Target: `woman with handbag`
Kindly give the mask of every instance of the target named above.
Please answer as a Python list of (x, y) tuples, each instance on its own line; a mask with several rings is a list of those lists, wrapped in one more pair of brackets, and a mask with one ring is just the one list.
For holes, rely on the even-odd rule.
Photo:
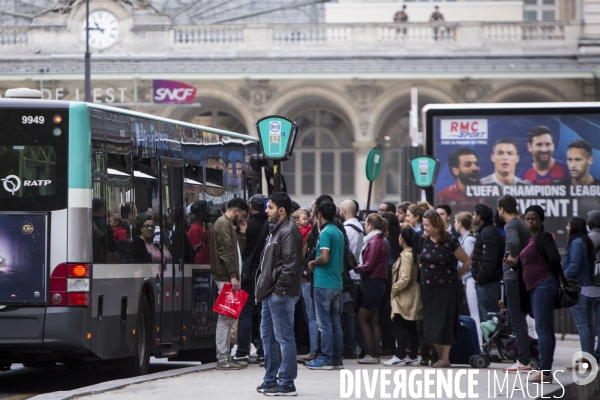
[[(579, 334), (582, 351), (586, 352), (593, 355), (595, 342), (593, 318), (594, 310), (594, 306), (600, 293), (600, 288), (595, 287), (592, 283), (591, 278), (591, 269), (595, 262), (595, 247), (588, 235), (587, 230), (586, 222), (583, 218), (575, 217), (570, 220), (568, 227), (568, 241), (567, 250), (564, 256), (562, 266), (564, 274), (566, 277), (576, 281), (581, 287), (581, 293), (578, 302), (571, 309)], [(567, 366), (567, 371), (578, 367), (576, 366)]]
[[(434, 346), (439, 359), (431, 365), (435, 368), (446, 368), (451, 366), (449, 356), (452, 345), (458, 343), (460, 322), (458, 317), (462, 291), (462, 283), (461, 278), (471, 265), (471, 260), (460, 245), (457, 239), (451, 236), (447, 229), (447, 223), (436, 210), (427, 210), (423, 216), (423, 235), (422, 249), (419, 255), (421, 263), (420, 283), (421, 297), (423, 308), (423, 340), (425, 344)], [(462, 262), (462, 267), (458, 271), (457, 266), (458, 261)]]
[[(419, 346), (418, 335), (416, 321), (422, 319), (422, 307), (418, 275), (419, 264), (418, 251), (418, 234), (410, 227), (406, 227), (400, 232), (399, 243), (403, 250), (392, 268), (391, 313), (396, 343), (395, 355), (390, 359), (382, 364), (387, 365), (409, 365), (418, 363), (417, 357)], [(411, 350), (407, 356), (406, 348)]]
[(544, 230), (543, 223), (545, 216), (543, 208), (534, 204), (525, 210), (525, 221), (531, 236), (530, 240), (520, 253), (519, 258), (522, 264), (522, 277), (526, 289), (530, 294), (531, 309), (535, 320), (535, 328), (538, 338), (540, 357), (540, 371), (535, 371), (529, 376), (528, 383), (538, 382), (551, 383), (553, 379), (551, 371), (556, 342), (553, 324), (554, 309), (557, 302), (559, 287), (559, 276), (561, 272), (560, 254), (552, 235)]

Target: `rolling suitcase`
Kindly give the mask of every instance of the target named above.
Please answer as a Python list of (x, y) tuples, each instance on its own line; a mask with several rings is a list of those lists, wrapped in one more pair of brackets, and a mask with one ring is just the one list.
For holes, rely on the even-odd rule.
[(465, 316), (459, 316), (460, 322), (458, 344), (452, 346), (449, 357), (451, 364), (469, 364), (469, 360), (472, 355), (479, 355), (481, 351), (477, 334), (476, 324), (473, 318)]

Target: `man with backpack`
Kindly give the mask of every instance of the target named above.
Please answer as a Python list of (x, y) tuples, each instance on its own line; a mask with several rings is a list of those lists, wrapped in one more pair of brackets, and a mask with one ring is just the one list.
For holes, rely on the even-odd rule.
[[(343, 233), (345, 246), (344, 245), (343, 263), (344, 267), (342, 273), (343, 286), (342, 303), (342, 319), (348, 318), (348, 314), (354, 315), (354, 291), (355, 285), (350, 277), (349, 272), (358, 265), (357, 260), (351, 250), (346, 232), (342, 223), (337, 217), (333, 217), (333, 224)], [(319, 238), (319, 228), (317, 223), (315, 223), (312, 230), (309, 234), (305, 264), (305, 270), (307, 269), (308, 263), (316, 258), (316, 249)], [(333, 198), (329, 195), (323, 194), (316, 199), (313, 206), (313, 212), (316, 217), (317, 211), (320, 204), (325, 201), (333, 202)], [(347, 324), (348, 320), (341, 324), (345, 339), (351, 333), (347, 333), (349, 329), (356, 330), (355, 325), (349, 326)], [(353, 358), (352, 355), (356, 354), (356, 350), (350, 353), (346, 352), (347, 358)]]
[(473, 222), (478, 228), (472, 259), (472, 275), (476, 285), (477, 301), (478, 299), (480, 321), (484, 322), (492, 318), (488, 313), (500, 313), (499, 302), (501, 294), (501, 284), (503, 273), (502, 263), (505, 245), (505, 241), (493, 224), (493, 212), (491, 208), (483, 204), (477, 204), (473, 216)]
[(343, 369), (343, 333), (340, 319), (342, 304), (343, 281), (342, 276), (344, 267), (343, 262), (345, 247), (345, 238), (341, 230), (334, 223), (336, 208), (334, 202), (324, 201), (317, 206), (317, 214), (319, 223), (320, 233), (316, 248), (316, 258), (308, 263), (309, 271), (313, 273), (313, 279), (315, 311), (319, 331), (321, 335), (321, 348), (322, 352), (317, 359), (304, 363), (310, 369)]
[[(357, 210), (355, 202), (349, 199), (344, 201), (340, 205), (340, 214), (348, 241), (350, 250), (354, 256), (355, 260), (359, 260), (362, 249), (364, 246), (364, 241), (365, 233), (361, 224), (356, 217)], [(355, 336), (356, 331), (354, 307), (350, 308), (344, 307), (342, 315), (342, 324), (344, 335), (344, 358), (351, 359), (357, 358), (357, 349)], [(352, 295), (352, 303), (353, 307), (360, 290), (360, 275), (351, 270), (349, 275), (353, 282), (356, 289)], [(351, 294), (346, 293), (347, 297)]]

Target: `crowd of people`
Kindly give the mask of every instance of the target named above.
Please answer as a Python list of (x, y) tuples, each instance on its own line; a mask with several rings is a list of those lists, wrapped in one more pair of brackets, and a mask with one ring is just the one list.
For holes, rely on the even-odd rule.
[[(216, 327), (217, 369), (243, 369), (252, 361), (265, 366), (265, 378), (257, 390), (267, 395), (294, 395), (298, 361), (313, 370), (342, 369), (345, 359), (356, 359), (359, 364), (416, 365), (449, 368), (451, 347), (459, 343), (459, 315), (469, 314), (475, 321), (479, 343), (485, 351), (495, 326), (494, 314), (506, 313), (516, 342), (516, 362), (503, 370), (507, 372), (531, 372), (530, 333), (535, 332), (539, 349), (539, 370), (532, 372), (528, 382), (551, 382), (555, 341), (553, 316), (561, 279), (570, 278), (582, 286), (579, 301), (571, 310), (578, 330), (583, 351), (600, 360), (600, 342), (596, 347), (593, 320), (600, 321), (600, 288), (592, 284), (592, 269), (600, 253), (600, 211), (591, 211), (586, 218), (572, 217), (568, 225), (567, 249), (562, 259), (552, 234), (544, 230), (545, 210), (536, 204), (519, 213), (516, 198), (506, 194), (498, 199), (496, 213), (485, 204), (476, 204), (472, 211), (453, 215), (450, 205), (423, 202), (383, 203), (362, 221), (358, 203), (350, 198), (336, 205), (330, 195), (321, 195), (305, 210), (283, 193), (275, 193), (268, 198), (258, 194), (246, 201), (238, 197), (230, 200), (223, 214), (210, 225), (205, 201), (192, 204), (184, 215), (183, 209), (170, 210), (162, 221), (150, 208), (139, 217), (134, 205), (123, 205), (120, 214), (107, 215), (103, 199), (93, 199), (94, 231), (106, 233), (94, 253), (104, 255), (107, 261), (120, 258), (125, 262), (170, 262), (174, 260), (209, 265), (219, 292), (228, 281), (234, 290), (243, 289), (250, 295), (238, 320), (236, 354), (231, 358), (231, 333), (236, 320), (219, 314)], [(194, 222), (180, 232), (176, 228), (189, 213)], [(258, 358), (250, 360), (251, 343), (256, 347)]]
[[(539, 347), (539, 369), (530, 373), (529, 382), (551, 382), (555, 342), (553, 315), (559, 292), (559, 280), (565, 277), (575, 280), (583, 287), (579, 301), (572, 310), (580, 335), (582, 350), (600, 359), (600, 344), (595, 348), (593, 313), (600, 321), (600, 289), (592, 285), (591, 275), (600, 247), (600, 211), (590, 212), (587, 219), (572, 217), (568, 227), (568, 246), (562, 260), (552, 234), (544, 231), (545, 210), (534, 204), (519, 214), (516, 199), (508, 194), (499, 198), (496, 213), (487, 205), (477, 203), (472, 213), (462, 212), (452, 218), (452, 209), (443, 203), (433, 206), (426, 202), (382, 203), (377, 211), (360, 220), (357, 202), (349, 198), (336, 206), (329, 195), (320, 195), (308, 209), (294, 207), (287, 193), (275, 193), (268, 200), (268, 208), (264, 210), (264, 196), (250, 198), (250, 207), (241, 199), (232, 200), (225, 215), (228, 226), (227, 242), (213, 237), (221, 235), (214, 228), (211, 232), (211, 267), (216, 270), (227, 264), (217, 282), (229, 281), (237, 287), (240, 274), (253, 279), (242, 278), (242, 289), (252, 292), (252, 302), (247, 302), (239, 321), (237, 354), (230, 358), (226, 353), (230, 331), (217, 329), (218, 369), (240, 369), (252, 362), (265, 363), (265, 376), (257, 390), (267, 395), (294, 395), (298, 361), (313, 370), (343, 369), (345, 359), (356, 359), (359, 364), (380, 364), (384, 355), (392, 356), (382, 363), (387, 366), (420, 365), (441, 368), (450, 367), (450, 348), (459, 343), (459, 318), (466, 308), (478, 327), (477, 335), (484, 350), (496, 323), (491, 319), (503, 310), (508, 316), (516, 341), (517, 361), (504, 372), (531, 372), (529, 325), (534, 323)], [(236, 256), (236, 245), (241, 245), (254, 219), (256, 223), (240, 258)], [(250, 360), (250, 337), (257, 348), (258, 359)], [(259, 314), (260, 333), (253, 329), (252, 312)], [(227, 251), (235, 255), (225, 263), (221, 254)], [(242, 221), (249, 208), (252, 213), (247, 223)], [(249, 272), (241, 272), (245, 264), (249, 264)]]

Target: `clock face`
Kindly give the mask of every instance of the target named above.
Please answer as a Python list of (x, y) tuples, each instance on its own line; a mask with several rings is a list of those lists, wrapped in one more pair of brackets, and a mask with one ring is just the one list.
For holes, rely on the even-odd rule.
[[(119, 22), (115, 15), (105, 10), (100, 10), (89, 13), (89, 43), (91, 47), (102, 49), (108, 48), (115, 43), (119, 35)], [(86, 36), (86, 22), (84, 18), (82, 29), (84, 43)]]

